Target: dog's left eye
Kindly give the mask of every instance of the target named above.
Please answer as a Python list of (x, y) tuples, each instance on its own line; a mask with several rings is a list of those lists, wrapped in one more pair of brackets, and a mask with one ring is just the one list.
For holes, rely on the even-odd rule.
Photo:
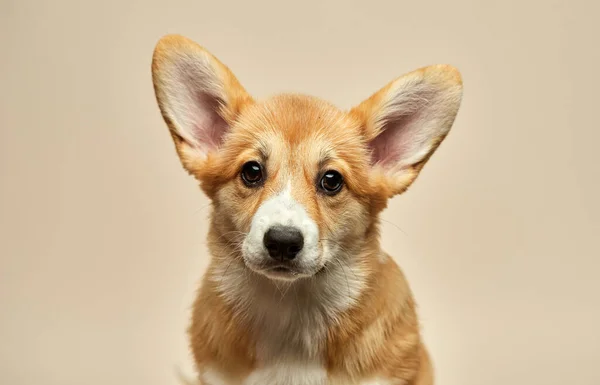
[(330, 170), (325, 172), (322, 177), (319, 183), (319, 187), (327, 194), (332, 195), (338, 193), (341, 189), (343, 185), (343, 179), (342, 175), (338, 172), (334, 170)]

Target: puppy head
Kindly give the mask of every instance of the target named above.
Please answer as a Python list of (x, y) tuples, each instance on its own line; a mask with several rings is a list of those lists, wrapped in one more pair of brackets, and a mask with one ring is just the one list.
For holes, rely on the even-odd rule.
[(169, 128), (184, 168), (198, 179), (203, 190), (213, 202), (213, 227), (218, 236), (213, 240), (225, 248), (232, 247), (241, 255), (248, 268), (274, 279), (291, 280), (311, 276), (338, 259), (355, 254), (364, 245), (376, 222), (377, 214), (385, 207), (387, 199), (406, 190), (450, 130), (461, 102), (462, 84), (458, 71), (449, 66), (431, 66), (410, 73), (394, 80), (347, 113), (320, 99), (298, 95), (281, 95), (262, 101), (255, 101), (226, 66), (200, 46), (182, 36), (167, 36), (160, 40), (155, 50), (152, 67), (154, 86), (160, 110)]

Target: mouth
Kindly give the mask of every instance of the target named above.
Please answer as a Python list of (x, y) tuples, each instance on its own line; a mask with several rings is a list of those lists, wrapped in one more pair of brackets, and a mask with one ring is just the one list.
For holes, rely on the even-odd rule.
[(266, 250), (256, 249), (245, 245), (242, 251), (243, 260), (246, 268), (271, 280), (280, 281), (287, 281), (289, 282), (304, 278), (309, 278), (320, 272), (323, 267), (320, 262), (321, 258), (319, 255), (314, 255), (314, 250), (309, 254), (302, 254), (295, 258), (285, 258), (281, 257), (277, 258), (270, 256)]
[(276, 273), (292, 273), (292, 271), (289, 267), (283, 266), (276, 266), (276, 267), (269, 269), (266, 270), (270, 270)]
[(246, 262), (246, 266), (251, 270), (272, 280), (287, 281), (294, 281), (300, 278), (312, 276), (312, 273), (304, 271), (300, 267), (290, 263), (278, 263), (256, 264)]
[(278, 265), (268, 266), (261, 269), (260, 273), (266, 276), (271, 279), (284, 280), (288, 281), (297, 279), (304, 275), (291, 265), (286, 265), (280, 264)]

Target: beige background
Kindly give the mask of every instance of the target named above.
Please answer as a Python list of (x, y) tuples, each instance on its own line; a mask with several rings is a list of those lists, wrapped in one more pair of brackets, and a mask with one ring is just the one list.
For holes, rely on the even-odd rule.
[(316, 94), (347, 108), (400, 74), (429, 63), (452, 63), (461, 69), (465, 83), (465, 100), (452, 132), (409, 193), (394, 200), (385, 214), (384, 243), (406, 271), (419, 301), (425, 336), (434, 357), (439, 385), (569, 384), (600, 385), (600, 248), (597, 236), (600, 231), (600, 126), (598, 122), (599, 6), (592, 1), (359, 1), (250, 1), (231, 3), (195, 1), (46, 1), (0, 0), (0, 385), (176, 385), (175, 367), (191, 372), (185, 333), (189, 305), (205, 264), (206, 202), (193, 180), (182, 171), (154, 99), (149, 69), (153, 46), (162, 34), (179, 32), (203, 44), (230, 66), (250, 91), (260, 98), (282, 90)]

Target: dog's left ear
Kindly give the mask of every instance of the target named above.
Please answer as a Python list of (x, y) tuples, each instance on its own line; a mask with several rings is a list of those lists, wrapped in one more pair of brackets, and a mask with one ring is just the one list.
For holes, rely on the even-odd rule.
[(454, 121), (462, 99), (462, 82), (460, 74), (455, 68), (445, 65), (437, 65), (423, 68), (407, 74), (393, 81), (349, 112), (360, 120), (371, 151), (372, 176), (380, 182), (388, 197), (404, 192), (415, 179), (424, 165), (448, 133)]

